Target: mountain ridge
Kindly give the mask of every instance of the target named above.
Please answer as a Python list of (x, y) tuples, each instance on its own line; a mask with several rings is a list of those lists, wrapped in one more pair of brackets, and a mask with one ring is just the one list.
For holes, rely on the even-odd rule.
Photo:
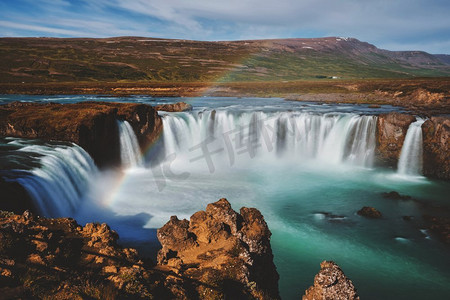
[(421, 51), (392, 51), (380, 49), (369, 43), (352, 38), (332, 37), (226, 41), (200, 41), (138, 37), (116, 37), (107, 38), (0, 38), (0, 55), (4, 58), (0, 63), (0, 82), (5, 83), (98, 81), (103, 82), (131, 81), (192, 82), (219, 81), (229, 82), (258, 81), (303, 80), (330, 78), (354, 79), (367, 78), (390, 78), (445, 77), (450, 76), (450, 59), (445, 55), (434, 55)]

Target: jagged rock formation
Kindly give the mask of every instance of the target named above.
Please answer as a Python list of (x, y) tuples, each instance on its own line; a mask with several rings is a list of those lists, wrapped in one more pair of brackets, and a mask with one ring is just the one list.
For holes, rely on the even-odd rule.
[(73, 142), (84, 148), (91, 156), (99, 167), (112, 166), (120, 164), (120, 149), (117, 120), (127, 120), (133, 128), (142, 150), (146, 148), (157, 139), (162, 129), (162, 121), (153, 107), (142, 104), (94, 102), (86, 102), (71, 104), (59, 104), (51, 103), (45, 104), (17, 102), (0, 106), (0, 135), (5, 136), (29, 138), (37, 138), (49, 140), (68, 141)]
[(396, 167), (406, 135), (409, 125), (417, 119), (411, 115), (392, 112), (394, 113), (383, 114), (378, 117), (377, 126), (377, 138), (376, 157), (378, 163), (385, 166)]
[(22, 215), (13, 215), (1, 211), (0, 216), (0, 298), (12, 298), (33, 299), (37, 298), (60, 299), (162, 299), (187, 298), (179, 279), (154, 270), (138, 258), (137, 250), (133, 249), (120, 247), (117, 243), (118, 235), (105, 224), (88, 224), (84, 227), (80, 226), (72, 219), (50, 219), (34, 217), (27, 211)]
[(423, 174), (426, 176), (450, 180), (450, 174), (450, 117), (443, 117), (433, 117), (428, 120), (422, 125), (423, 141)]
[(176, 102), (178, 103), (170, 104), (162, 104), (154, 106), (155, 109), (159, 111), (174, 112), (179, 112), (188, 111), (192, 110), (192, 105), (189, 104), (184, 102)]
[(270, 243), (270, 232), (260, 212), (253, 208), (242, 208), (240, 214), (236, 213), (225, 199), (208, 205), (206, 211), (197, 212), (191, 218), (191, 222), (174, 217), (158, 231), (158, 237), (163, 245), (158, 255), (158, 265), (140, 259), (136, 250), (131, 248), (123, 248), (117, 244), (118, 235), (105, 224), (87, 224), (83, 227), (70, 218), (52, 219), (35, 217), (27, 211), (22, 216), (0, 211), (0, 297), (30, 299), (38, 298), (59, 299), (238, 299), (279, 299), (278, 290), (278, 276), (273, 260)]
[(347, 278), (343, 272), (337, 264), (331, 261), (323, 261), (320, 265), (321, 269), (314, 279), (314, 285), (307, 289), (301, 300), (359, 300), (356, 289), (351, 280)]
[(257, 209), (242, 207), (239, 214), (233, 210), (229, 202), (224, 198), (216, 202), (208, 205), (205, 211), (200, 211), (191, 216), (190, 220), (180, 220), (175, 216), (158, 231), (158, 238), (163, 247), (158, 254), (158, 263), (181, 275), (206, 284), (197, 288), (200, 298), (215, 299), (278, 299), (278, 274), (274, 265), (270, 242), (271, 233), (261, 213)]

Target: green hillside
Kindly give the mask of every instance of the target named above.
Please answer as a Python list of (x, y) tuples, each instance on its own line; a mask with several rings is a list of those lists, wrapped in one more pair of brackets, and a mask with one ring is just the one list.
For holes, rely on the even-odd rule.
[(63, 82), (96, 81), (100, 82), (139, 81), (163, 82), (250, 81), (317, 80), (335, 77), (346, 79), (371, 78), (402, 78), (450, 76), (450, 67), (444, 59), (422, 52), (415, 51), (403, 52), (393, 52), (379, 49), (369, 44), (353, 39), (334, 38), (239, 41), (233, 42), (209, 42), (154, 39), (134, 37), (98, 39), (16, 38), (0, 38), (0, 83)]

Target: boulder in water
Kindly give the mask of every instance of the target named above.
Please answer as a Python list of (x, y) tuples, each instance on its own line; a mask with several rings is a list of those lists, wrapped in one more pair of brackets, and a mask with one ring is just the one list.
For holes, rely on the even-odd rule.
[(402, 195), (395, 191), (390, 191), (392, 192), (386, 192), (382, 194), (384, 198), (388, 199), (399, 200), (410, 200), (411, 198), (411, 196), (406, 195)]
[(381, 212), (376, 209), (377, 208), (365, 206), (357, 212), (357, 214), (368, 218), (381, 218), (382, 216)]

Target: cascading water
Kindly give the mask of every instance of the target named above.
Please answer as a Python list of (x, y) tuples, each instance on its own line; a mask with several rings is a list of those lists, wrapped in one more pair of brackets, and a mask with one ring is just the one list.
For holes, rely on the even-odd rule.
[[(282, 299), (294, 299), (308, 288), (320, 262), (327, 258), (338, 261), (350, 278), (357, 280), (358, 293), (365, 299), (382, 299), (394, 294), (399, 299), (446, 299), (450, 293), (448, 250), (423, 228), (416, 226), (421, 222), (403, 222), (404, 216), (420, 221), (423, 215), (448, 215), (448, 195), (450, 187), (447, 182), (396, 179), (390, 170), (379, 168), (361, 168), (357, 166), (370, 166), (373, 158), (377, 117), (372, 115), (400, 109), (383, 106), (374, 110), (362, 105), (338, 105), (289, 101), (271, 98), (259, 99), (216, 98), (200, 97), (187, 100), (202, 112), (176, 113), (162, 113), (164, 126), (163, 137), (151, 154), (159, 158), (166, 156), (164, 164), (157, 160), (150, 161), (152, 168), (139, 168), (129, 172), (104, 171), (91, 178), (87, 173), (97, 173), (91, 159), (87, 156), (88, 165), (76, 163), (79, 158), (69, 159), (78, 151), (85, 152), (75, 146), (20, 140), (23, 145), (13, 146), (18, 139), (0, 137), (0, 176), (7, 181), (21, 179), (33, 190), (42, 195), (37, 202), (47, 216), (72, 216), (81, 224), (94, 221), (105, 222), (118, 231), (124, 246), (157, 244), (156, 229), (164, 225), (173, 214), (185, 219), (219, 198), (226, 197), (236, 210), (243, 206), (259, 208), (272, 232), (271, 244), (280, 278), (280, 291)], [(376, 207), (385, 216), (375, 223), (356, 214), (357, 209), (367, 205)], [(412, 197), (407, 202), (383, 198), (382, 194), (393, 190)], [(216, 168), (213, 175), (205, 166), (209, 154)], [(179, 100), (148, 98), (149, 103)], [(75, 178), (64, 168), (85, 174)], [(73, 188), (73, 201), (63, 194)], [(16, 149), (35, 144), (26, 151)], [(66, 96), (71, 100), (79, 102), (79, 97)], [(302, 266), (301, 273), (293, 266)], [(141, 101), (140, 97), (131, 101)]]
[(61, 145), (56, 147), (52, 147), (47, 145), (36, 145), (26, 146), (18, 150), (26, 152), (37, 157), (39, 166), (24, 174), (28, 174), (14, 179), (22, 185), (33, 199), (38, 208), (43, 215), (52, 217), (67, 216), (71, 216), (78, 207), (85, 194), (88, 189), (90, 180), (97, 172), (97, 168), (88, 153), (75, 144), (68, 146)]
[(121, 156), (121, 160), (122, 166), (126, 167), (131, 168), (142, 166), (142, 159), (138, 142), (135, 134), (130, 124), (126, 121), (117, 121), (119, 130), (120, 146)]
[(206, 111), (198, 114), (185, 113), (179, 114), (172, 114), (163, 116), (164, 133), (163, 131), (165, 153), (166, 157), (175, 154), (179, 156), (187, 156), (191, 152), (208, 150), (211, 157), (216, 157), (222, 161), (228, 160), (232, 166), (236, 161), (244, 162), (253, 157), (268, 159), (276, 159), (285, 158), (302, 161), (314, 159), (327, 164), (349, 163), (360, 166), (368, 167), (372, 165), (375, 146), (376, 117), (351, 114), (329, 114), (317, 115), (308, 113), (288, 112), (267, 113), (261, 112)]
[(402, 148), (400, 158), (398, 164), (398, 173), (402, 175), (410, 175), (414, 176), (421, 175), (422, 170), (423, 152), (423, 144), (422, 131), (421, 126), (426, 121), (422, 119), (418, 119), (418, 120), (410, 124)]

